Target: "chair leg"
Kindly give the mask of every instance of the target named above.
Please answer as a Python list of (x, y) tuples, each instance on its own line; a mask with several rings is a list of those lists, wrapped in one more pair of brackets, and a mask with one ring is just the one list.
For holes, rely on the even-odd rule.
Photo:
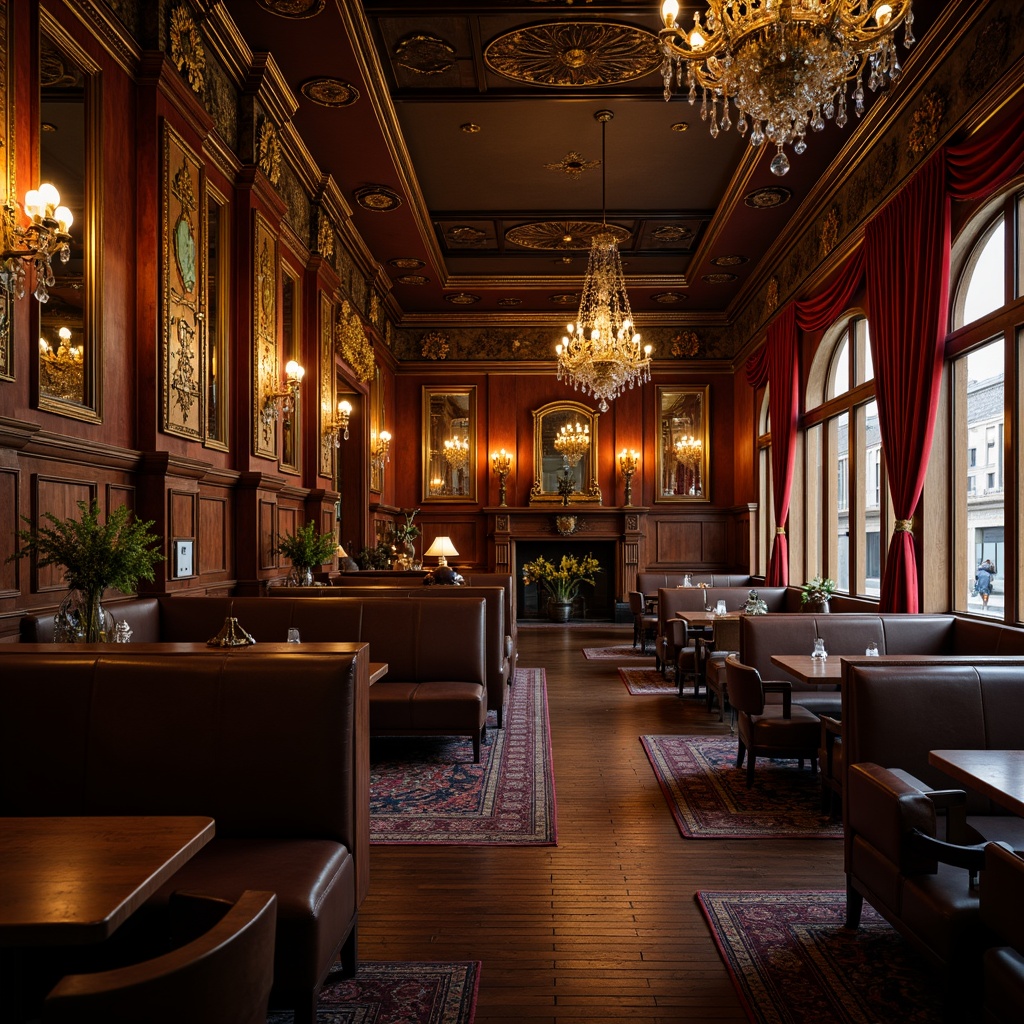
[(845, 927), (852, 929), (859, 929), (863, 904), (863, 896), (848, 881), (847, 886), (847, 893), (846, 914)]
[(752, 750), (748, 752), (746, 783), (747, 788), (749, 788), (753, 785), (756, 756)]
[(746, 750), (744, 742), (742, 740), (738, 740), (737, 756), (736, 763), (736, 768), (742, 768)]

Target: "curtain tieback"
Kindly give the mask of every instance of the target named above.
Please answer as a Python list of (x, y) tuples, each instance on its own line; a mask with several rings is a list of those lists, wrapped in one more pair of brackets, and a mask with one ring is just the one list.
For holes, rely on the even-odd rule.
[(912, 517), (907, 519), (899, 519), (895, 521), (894, 532), (912, 532), (913, 526), (913, 521)]
[(786, 527), (776, 527), (775, 531), (777, 535), (785, 535), (786, 531)]

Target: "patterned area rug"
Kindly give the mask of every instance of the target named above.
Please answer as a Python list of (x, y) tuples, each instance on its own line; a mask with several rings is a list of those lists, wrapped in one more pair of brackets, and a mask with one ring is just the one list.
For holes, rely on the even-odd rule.
[(371, 842), (392, 844), (507, 845), (555, 845), (556, 835), (556, 809), (545, 676), (544, 669), (517, 668), (505, 712), (505, 726), (500, 730), (488, 728), (488, 742), (481, 747), (481, 764), (473, 764), (472, 744), (468, 738), (375, 738), (371, 743)]
[(750, 1020), (756, 1024), (866, 1024), (872, 1022), (911, 1024), (938, 1024), (943, 1019), (937, 984), (925, 965), (899, 935), (868, 904), (864, 906), (861, 927), (855, 933), (844, 928), (845, 893), (796, 890), (769, 892), (697, 892), (697, 899)]
[(796, 761), (757, 758), (754, 785), (748, 789), (745, 783), (746, 769), (734, 768), (737, 745), (735, 737), (690, 737), (671, 735), (640, 737), (681, 834), (686, 838), (842, 838), (842, 823), (831, 821), (820, 812), (820, 786), (818, 773), (798, 769)]
[(649, 646), (647, 654), (642, 654), (640, 646), (634, 647), (630, 644), (619, 645), (599, 648), (587, 647), (582, 648), (583, 656), (588, 659), (607, 660), (615, 660), (619, 661), (635, 659), (645, 659), (654, 658), (653, 645)]
[[(317, 1024), (471, 1024), (474, 1016), (480, 968), (479, 961), (464, 962), (360, 962), (356, 978), (347, 980), (340, 978), (340, 965), (332, 970), (321, 991), (317, 1015)], [(292, 1012), (275, 1012), (268, 1017), (268, 1024), (292, 1024)]]
[(642, 695), (656, 694), (678, 696), (678, 688), (674, 680), (665, 678), (658, 670), (626, 667), (618, 667), (618, 672), (627, 689), (631, 694)]

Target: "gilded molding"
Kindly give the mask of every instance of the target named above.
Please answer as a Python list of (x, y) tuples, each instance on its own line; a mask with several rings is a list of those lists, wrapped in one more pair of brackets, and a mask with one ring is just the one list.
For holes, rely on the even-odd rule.
[(447, 40), (429, 33), (416, 33), (401, 40), (394, 49), (394, 59), (396, 64), (415, 73), (428, 76), (441, 74), (454, 66), (456, 50)]
[(839, 233), (839, 212), (837, 206), (832, 205), (827, 212), (822, 222), (819, 234), (819, 241), (818, 252), (819, 258), (823, 259), (829, 256), (838, 243)]
[(931, 90), (923, 96), (917, 109), (913, 113), (907, 139), (908, 151), (916, 156), (920, 156), (929, 151), (936, 145), (945, 111), (945, 102), (937, 92)]
[(169, 29), (170, 49), (171, 57), (176, 67), (186, 78), (191, 89), (197, 94), (201, 94), (203, 90), (206, 55), (201, 34), (185, 5), (180, 5), (171, 11)]
[(343, 300), (335, 321), (334, 341), (335, 350), (342, 359), (350, 365), (358, 380), (367, 382), (374, 378), (375, 364), (373, 347), (366, 335), (361, 319), (348, 300)]
[(632, 235), (629, 231), (617, 225), (593, 221), (541, 221), (524, 224), (510, 229), (505, 233), (506, 240), (525, 248), (556, 251), (563, 250), (589, 250), (593, 236), (604, 233), (611, 234), (620, 245), (629, 240)]
[(434, 360), (445, 360), (449, 353), (449, 343), (447, 337), (439, 332), (429, 332), (422, 337), (420, 347), (420, 353), (423, 358)]
[(771, 316), (778, 307), (779, 301), (779, 281), (778, 277), (773, 275), (770, 279), (766, 290), (765, 301), (765, 312), (766, 316)]
[(671, 354), (673, 358), (694, 358), (700, 350), (700, 340), (697, 332), (686, 330), (677, 334), (672, 340)]
[(282, 155), (280, 142), (276, 128), (269, 119), (263, 117), (258, 134), (258, 166), (272, 184), (276, 187), (280, 181)]
[(333, 228), (330, 219), (322, 210), (318, 210), (317, 217), (317, 250), (323, 257), (329, 261), (333, 258), (335, 249)]

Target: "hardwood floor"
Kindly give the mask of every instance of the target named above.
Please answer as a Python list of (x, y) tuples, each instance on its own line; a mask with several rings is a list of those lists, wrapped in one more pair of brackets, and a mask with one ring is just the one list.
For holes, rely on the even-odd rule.
[(371, 854), (371, 891), (360, 915), (360, 957), (371, 960), (482, 960), (476, 1022), (680, 1022), (741, 1022), (747, 1020), (692, 895), (699, 889), (844, 888), (841, 842), (826, 840), (686, 840), (680, 836), (638, 738), (643, 734), (728, 732), (700, 699), (630, 695), (618, 677), (616, 662), (584, 659), (581, 648), (631, 642), (632, 628), (608, 625), (591, 629), (522, 628), (519, 635), (519, 665), (546, 669), (557, 802), (558, 846), (537, 848), (373, 846)]

